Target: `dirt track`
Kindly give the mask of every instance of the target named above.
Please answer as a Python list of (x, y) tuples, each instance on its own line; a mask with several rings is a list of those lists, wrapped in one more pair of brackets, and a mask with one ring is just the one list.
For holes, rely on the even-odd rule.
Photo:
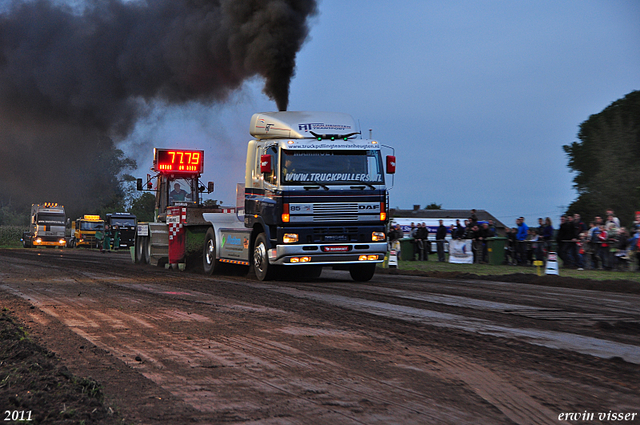
[(103, 384), (108, 402), (129, 422), (149, 424), (186, 423), (424, 424), (429, 423), (537, 424), (558, 423), (560, 413), (595, 413), (594, 424), (601, 412), (640, 413), (640, 316), (638, 295), (486, 281), (377, 274), (369, 284), (354, 284), (344, 272), (325, 271), (319, 280), (263, 283), (230, 273), (212, 277), (130, 265), (128, 256), (75, 250), (0, 250), (0, 298), (2, 306), (25, 323), (36, 340), (59, 355), (75, 375), (92, 377)]

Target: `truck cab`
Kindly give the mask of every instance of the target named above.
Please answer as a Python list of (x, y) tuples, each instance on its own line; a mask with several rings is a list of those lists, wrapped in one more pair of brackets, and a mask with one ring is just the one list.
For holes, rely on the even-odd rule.
[(106, 214), (106, 222), (112, 230), (114, 229), (118, 229), (119, 235), (119, 242), (120, 240), (119, 248), (126, 248), (134, 246), (137, 221), (137, 219), (135, 215), (129, 213), (118, 212)]
[(64, 206), (54, 203), (45, 203), (43, 204), (33, 204), (31, 209), (29, 229), (23, 233), (22, 241), (25, 248), (42, 246), (51, 247), (66, 247), (66, 241), (65, 235), (67, 222)]
[[(376, 140), (356, 139), (356, 123), (350, 115), (337, 113), (277, 112), (256, 114), (251, 118), (250, 133), (257, 138), (248, 143), (245, 179), (245, 227), (261, 230), (266, 240), (264, 248), (266, 257), (261, 261), (273, 266), (287, 266), (297, 264), (343, 266), (349, 269), (356, 280), (368, 280), (373, 274), (376, 264), (382, 262), (387, 250), (386, 233), (388, 194), (385, 179), (385, 164), (381, 151), (382, 147)], [(390, 157), (387, 172), (394, 173), (395, 158)]]
[(99, 215), (84, 215), (84, 216), (73, 221), (71, 225), (71, 238), (69, 242), (69, 247), (78, 247), (83, 246), (97, 248), (96, 231), (104, 231), (104, 222)]

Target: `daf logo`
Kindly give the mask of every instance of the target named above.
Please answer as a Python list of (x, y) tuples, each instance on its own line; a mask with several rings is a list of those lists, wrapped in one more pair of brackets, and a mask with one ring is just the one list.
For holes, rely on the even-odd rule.
[(378, 206), (376, 205), (359, 205), (359, 210), (377, 210), (378, 208)]

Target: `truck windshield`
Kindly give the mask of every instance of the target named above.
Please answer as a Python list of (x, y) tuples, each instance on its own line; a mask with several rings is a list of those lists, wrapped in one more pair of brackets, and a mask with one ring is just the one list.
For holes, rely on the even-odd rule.
[(117, 217), (118, 218), (112, 217), (111, 217), (110, 221), (111, 225), (124, 226), (131, 226), (131, 227), (135, 226), (135, 218)]
[(91, 222), (84, 221), (80, 222), (80, 230), (85, 231), (94, 231), (105, 228), (104, 227), (103, 222)]
[(170, 181), (169, 194), (169, 205), (185, 205), (191, 202), (196, 199), (193, 192), (192, 181), (191, 179), (179, 178)]
[(283, 184), (304, 184), (315, 183), (339, 185), (344, 184), (384, 184), (384, 175), (381, 157), (379, 150), (334, 150), (318, 152), (313, 150), (305, 151), (282, 150), (281, 173), (281, 180)]
[(65, 226), (65, 214), (47, 213), (38, 213), (37, 218), (37, 224), (46, 225), (58, 225)]

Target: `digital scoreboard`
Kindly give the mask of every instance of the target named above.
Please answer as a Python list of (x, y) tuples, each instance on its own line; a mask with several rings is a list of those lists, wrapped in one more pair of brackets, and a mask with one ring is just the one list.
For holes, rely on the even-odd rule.
[(166, 173), (202, 174), (203, 170), (204, 150), (161, 149), (156, 148), (154, 158), (155, 169), (157, 172)]

